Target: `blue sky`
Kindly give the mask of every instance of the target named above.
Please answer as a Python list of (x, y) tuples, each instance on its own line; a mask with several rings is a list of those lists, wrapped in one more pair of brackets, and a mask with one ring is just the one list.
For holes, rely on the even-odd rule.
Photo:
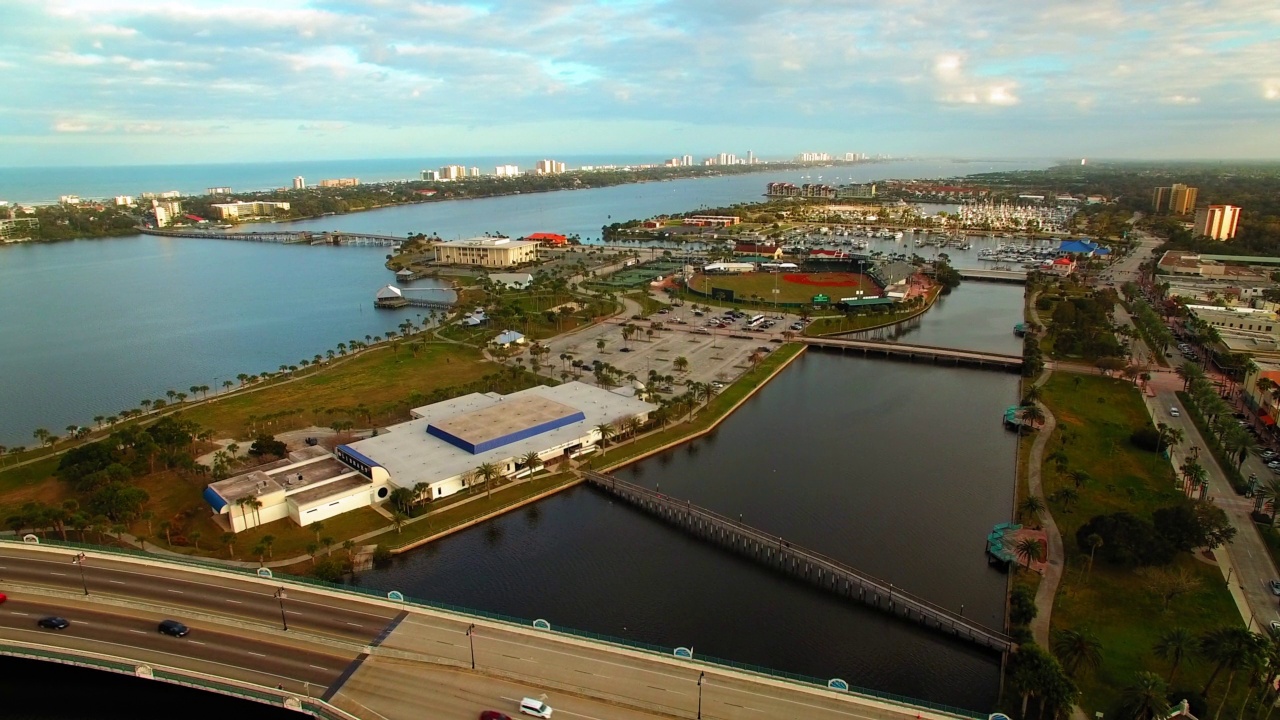
[(128, 164), (412, 156), (637, 153), (702, 155), (722, 151), (784, 157), (802, 150), (972, 157), (1280, 158), (1280, 0), (1088, 0), (1029, 2), (985, 0), (534, 0), (475, 2), (388, 0), (8, 0), (0, 49), (0, 165)]

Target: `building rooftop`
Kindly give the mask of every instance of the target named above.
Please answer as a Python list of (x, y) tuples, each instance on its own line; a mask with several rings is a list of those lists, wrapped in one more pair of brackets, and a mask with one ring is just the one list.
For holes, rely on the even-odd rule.
[(513, 248), (540, 245), (535, 241), (527, 241), (515, 240), (508, 238), (496, 237), (474, 237), (476, 238), (462, 239), (442, 242), (436, 244), (443, 245), (461, 247), (492, 247)]
[(505, 445), (516, 440), (584, 419), (581, 411), (542, 396), (532, 395), (504, 401), (495, 405), (470, 412), (430, 424), (427, 429), (428, 433), (465, 450), (475, 453)]
[[(391, 426), (377, 436), (351, 443), (351, 447), (390, 472), (392, 483), (410, 488), (419, 482), (433, 482), (456, 477), (484, 463), (497, 463), (535, 451), (541, 452), (588, 435), (594, 426), (653, 411), (657, 407), (634, 397), (629, 389), (610, 391), (577, 382), (570, 382), (556, 387), (539, 386), (507, 395), (476, 393), (413, 409), (411, 413), (417, 419)], [(526, 397), (538, 400), (527, 408), (543, 408), (526, 418), (553, 416), (552, 407), (566, 407), (582, 417), (542, 431), (524, 423), (515, 431), (529, 433), (505, 443), (473, 453), (429, 433), (428, 428), (493, 407), (499, 415)], [(509, 433), (517, 424), (507, 424), (503, 426)]]
[(279, 492), (290, 494), (307, 487), (328, 481), (354, 471), (330, 455), (324, 448), (316, 446), (304, 448), (290, 453), (287, 458), (257, 466), (242, 474), (209, 484), (205, 492), (205, 498), (216, 511), (227, 505), (232, 505), (242, 498), (253, 496), (259, 497)]
[(289, 495), (289, 499), (299, 506), (304, 506), (320, 500), (358, 488), (362, 486), (372, 485), (372, 481), (358, 473), (352, 472), (348, 470), (350, 475), (322, 485), (310, 487), (304, 490)]

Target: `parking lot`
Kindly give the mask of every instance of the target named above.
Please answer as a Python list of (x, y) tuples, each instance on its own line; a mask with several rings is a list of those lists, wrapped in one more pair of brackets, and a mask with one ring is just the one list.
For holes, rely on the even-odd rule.
[[(587, 367), (576, 370), (589, 380), (594, 362), (599, 360), (619, 369), (623, 376), (634, 374), (642, 383), (647, 380), (651, 370), (663, 376), (670, 375), (675, 379), (672, 389), (673, 393), (681, 393), (688, 382), (729, 383), (751, 367), (750, 358), (755, 352), (776, 350), (782, 339), (782, 332), (800, 319), (794, 315), (773, 319), (774, 325), (766, 331), (752, 331), (744, 329), (745, 319), (737, 319), (724, 327), (708, 325), (712, 315), (724, 313), (718, 310), (709, 315), (697, 316), (686, 306), (669, 308), (666, 314), (655, 314), (644, 319), (618, 318), (548, 341), (550, 373), (558, 378), (562, 370), (561, 354), (567, 353)], [(626, 323), (642, 328), (630, 341), (624, 342), (622, 328)], [(688, 362), (688, 370), (679, 373), (675, 367), (677, 357), (684, 357)], [(651, 338), (646, 332), (653, 322), (661, 322), (665, 329), (656, 331)], [(604, 350), (599, 349), (599, 340), (604, 340)]]

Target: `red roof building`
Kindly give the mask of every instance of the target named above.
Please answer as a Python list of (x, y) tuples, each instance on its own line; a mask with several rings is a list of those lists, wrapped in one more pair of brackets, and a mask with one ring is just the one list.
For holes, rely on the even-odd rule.
[(541, 242), (550, 245), (563, 245), (567, 243), (567, 238), (565, 235), (549, 233), (540, 232), (531, 234), (525, 239), (532, 241)]

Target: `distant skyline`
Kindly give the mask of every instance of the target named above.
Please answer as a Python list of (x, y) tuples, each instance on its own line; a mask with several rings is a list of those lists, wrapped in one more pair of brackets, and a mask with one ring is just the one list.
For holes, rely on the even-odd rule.
[(1194, 0), (1176, 5), (1110, 0), (1010, 4), (991, 0), (876, 1), (534, 0), (477, 2), (361, 0), (170, 2), (143, 0), (18, 0), (6, 4), (5, 33), (0, 39), (0, 76), (7, 102), (0, 106), (0, 166), (159, 164), (399, 157), (712, 154), (721, 151), (777, 158), (805, 150), (966, 157), (1280, 158), (1280, 3), (1275, 0)]

